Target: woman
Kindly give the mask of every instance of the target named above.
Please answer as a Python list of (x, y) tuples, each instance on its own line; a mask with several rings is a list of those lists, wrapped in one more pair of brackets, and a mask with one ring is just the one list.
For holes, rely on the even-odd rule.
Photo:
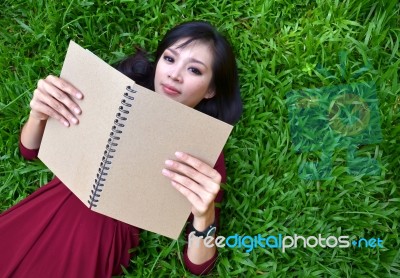
[[(58, 178), (54, 178), (51, 182), (41, 188), (20, 203), (0, 215), (0, 277), (108, 277), (121, 273), (121, 264), (125, 267), (129, 264), (129, 249), (139, 245), (139, 229), (87, 209), (66, 187)], [(154, 66), (140, 50), (136, 55), (121, 62), (116, 68), (140, 84), (186, 105), (231, 124), (237, 122), (242, 110), (235, 59), (229, 44), (210, 24), (202, 22), (189, 22), (177, 26), (168, 32), (157, 48)], [(171, 179), (171, 185), (187, 198), (192, 205), (189, 228), (195, 235), (210, 234), (218, 225), (219, 213), (214, 203), (221, 201), (220, 183), (225, 180), (225, 168), (222, 154), (214, 168), (190, 155), (178, 152), (175, 160), (167, 160), (162, 174)], [(21, 153), (28, 159), (36, 158), (47, 118), (52, 117), (67, 127), (71, 125), (79, 124), (79, 116), (82, 112), (78, 104), (85, 94), (66, 81), (49, 75), (46, 79), (39, 81), (30, 104), (31, 110), (29, 118), (22, 130), (20, 140)], [(201, 242), (203, 238), (195, 236), (195, 243), (185, 247), (184, 258), (187, 267), (193, 274), (202, 274), (208, 272), (214, 264), (217, 254), (216, 248), (206, 248)]]

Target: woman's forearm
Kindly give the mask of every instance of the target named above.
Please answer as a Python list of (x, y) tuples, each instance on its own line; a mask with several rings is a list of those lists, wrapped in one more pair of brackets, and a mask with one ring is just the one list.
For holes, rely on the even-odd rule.
[(22, 129), (21, 136), (21, 142), (26, 148), (31, 149), (38, 149), (40, 146), (45, 127), (46, 123), (46, 121), (36, 117), (31, 114), (30, 115), (27, 121)]
[[(211, 238), (205, 239), (195, 236), (194, 233), (188, 235), (188, 245), (187, 254), (190, 261), (195, 264), (201, 264), (211, 259), (214, 255), (216, 251), (216, 247), (214, 243), (214, 239), (211, 240)], [(194, 217), (193, 222), (193, 226), (196, 230), (201, 231), (206, 230), (209, 226), (215, 222), (215, 213), (212, 209), (208, 216), (200, 218)]]
[(205, 244), (204, 239), (202, 239), (193, 235), (194, 236), (189, 236), (188, 240), (189, 242), (187, 251), (187, 255), (190, 261), (195, 264), (202, 264), (207, 261), (211, 259), (214, 255), (216, 251), (216, 247), (213, 239), (211, 242), (207, 242), (207, 244), (212, 245), (212, 247), (206, 247), (206, 243)]

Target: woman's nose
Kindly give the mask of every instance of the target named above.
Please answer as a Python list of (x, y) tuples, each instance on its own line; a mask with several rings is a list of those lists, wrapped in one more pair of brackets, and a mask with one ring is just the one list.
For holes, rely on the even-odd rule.
[(168, 76), (170, 78), (175, 81), (181, 82), (182, 80), (182, 75), (180, 69), (176, 68), (173, 70), (172, 70)]

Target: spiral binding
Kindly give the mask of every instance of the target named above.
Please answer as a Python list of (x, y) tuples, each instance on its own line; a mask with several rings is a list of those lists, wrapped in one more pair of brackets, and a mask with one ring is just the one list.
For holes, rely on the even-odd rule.
[(118, 141), (125, 125), (124, 123), (127, 119), (126, 115), (129, 114), (134, 98), (133, 94), (137, 92), (129, 86), (127, 86), (122, 100), (115, 117), (114, 124), (111, 129), (111, 130), (99, 168), (88, 200), (89, 208), (96, 207), (105, 182), (107, 174), (110, 169), (111, 161), (118, 145)]

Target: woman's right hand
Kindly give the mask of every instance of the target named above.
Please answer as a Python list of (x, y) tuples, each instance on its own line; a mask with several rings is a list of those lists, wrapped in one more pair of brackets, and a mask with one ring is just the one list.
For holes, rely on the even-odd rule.
[(31, 111), (30, 115), (35, 118), (41, 120), (46, 120), (50, 117), (54, 118), (67, 127), (73, 124), (78, 124), (79, 121), (76, 115), (80, 115), (82, 111), (76, 101), (83, 98), (83, 94), (66, 80), (55, 76), (50, 75), (43, 79), (39, 80), (30, 103)]

